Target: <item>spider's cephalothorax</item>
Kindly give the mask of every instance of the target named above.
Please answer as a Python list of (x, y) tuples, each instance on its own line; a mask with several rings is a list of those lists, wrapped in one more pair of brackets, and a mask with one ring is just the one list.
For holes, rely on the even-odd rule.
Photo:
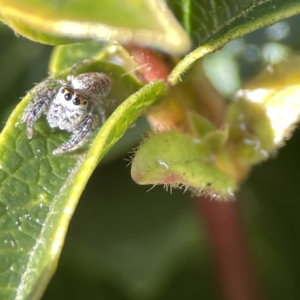
[(72, 133), (72, 135), (69, 140), (53, 151), (55, 155), (75, 150), (84, 144), (100, 122), (103, 123), (106, 119), (103, 107), (103, 103), (112, 86), (112, 82), (109, 76), (103, 73), (89, 72), (91, 73), (83, 73), (76, 76), (70, 75), (66, 81), (58, 79), (47, 79), (37, 87), (37, 91), (26, 108), (21, 118), (21, 122), (27, 124), (27, 136), (30, 140), (33, 135), (33, 127), (36, 121), (40, 118), (43, 113), (47, 116), (47, 121), (52, 128), (58, 127)]

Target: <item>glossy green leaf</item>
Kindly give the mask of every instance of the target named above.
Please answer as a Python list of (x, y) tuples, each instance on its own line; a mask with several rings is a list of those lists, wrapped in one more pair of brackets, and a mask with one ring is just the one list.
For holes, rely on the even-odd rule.
[[(51, 130), (43, 118), (36, 123), (33, 140), (27, 140), (24, 125), (19, 123), (19, 119), (31, 95), (27, 95), (11, 115), (0, 137), (0, 242), (2, 246), (0, 254), (0, 299), (36, 299), (44, 290), (55, 269), (69, 222), (79, 198), (89, 177), (100, 160), (109, 149), (124, 133), (128, 127), (141, 113), (148, 106), (160, 95), (165, 92), (165, 84), (161, 82), (152, 82), (133, 94), (116, 109), (98, 132), (93, 135), (94, 139), (76, 152), (59, 156), (52, 156), (52, 150), (68, 138), (69, 134), (63, 133), (58, 130)], [(121, 81), (115, 80), (110, 96), (119, 102), (123, 90), (123, 99), (139, 87), (136, 81), (130, 76), (123, 76)], [(87, 67), (93, 70), (99, 70), (107, 72), (114, 78), (118, 79), (126, 71), (120, 66), (114, 65), (107, 60), (101, 61), (93, 60)], [(62, 54), (67, 52), (69, 46), (59, 52), (66, 59)], [(87, 45), (77, 45), (78, 52)], [(60, 75), (68, 73), (65, 69)], [(101, 46), (98, 53), (101, 57)], [(58, 66), (59, 58), (55, 57)]]
[(141, 145), (134, 158), (132, 164), (131, 174), (133, 179), (140, 184), (163, 184), (167, 187), (183, 187), (191, 190), (197, 193), (205, 193), (213, 197), (221, 196), (222, 199), (230, 197), (235, 189), (235, 183), (230, 177), (218, 170), (210, 159), (209, 151), (207, 150), (207, 146), (198, 139), (194, 139), (184, 134), (176, 132), (165, 132), (153, 136), (143, 144)]
[(84, 1), (78, 0), (57, 2), (49, 0), (45, 1), (35, 0), (22, 1), (14, 0), (0, 0), (0, 18), (19, 34), (35, 41), (50, 44), (58, 44), (74, 42), (81, 40), (93, 39), (106, 41), (111, 40), (116, 40), (123, 43), (135, 43), (141, 45), (156, 47), (165, 51), (176, 54), (182, 54), (189, 50), (190, 46), (190, 42), (188, 37), (176, 20), (163, 1), (157, 0), (130, 0), (120, 1), (116, 0), (108, 1), (103, 1), (88, 0)]
[(254, 30), (273, 23), (279, 20), (300, 12), (300, 0), (274, 0), (270, 1), (252, 0), (234, 0), (236, 1), (224, 0), (207, 1), (197, 0), (183, 0), (171, 1), (167, 2), (173, 10), (183, 26), (193, 39), (195, 46), (202, 45), (186, 56), (174, 69), (168, 78), (172, 85), (179, 82), (181, 77), (187, 70), (193, 62), (207, 54), (219, 49), (232, 39), (242, 36)]

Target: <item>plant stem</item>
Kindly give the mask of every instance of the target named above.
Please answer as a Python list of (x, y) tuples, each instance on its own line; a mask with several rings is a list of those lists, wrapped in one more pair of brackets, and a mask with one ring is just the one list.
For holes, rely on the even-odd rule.
[(151, 50), (146, 48), (134, 45), (130, 47), (128, 46), (126, 47), (139, 66), (138, 71), (142, 76), (145, 82), (148, 83), (155, 80), (163, 80), (167, 83), (167, 79), (170, 72), (170, 68), (163, 58), (159, 56)]
[(214, 201), (205, 196), (195, 197), (196, 210), (204, 221), (210, 245), (212, 258), (219, 282), (221, 293), (226, 300), (257, 300), (261, 298), (259, 294), (257, 281), (253, 273), (252, 267), (247, 249), (247, 244), (243, 230), (237, 201)]

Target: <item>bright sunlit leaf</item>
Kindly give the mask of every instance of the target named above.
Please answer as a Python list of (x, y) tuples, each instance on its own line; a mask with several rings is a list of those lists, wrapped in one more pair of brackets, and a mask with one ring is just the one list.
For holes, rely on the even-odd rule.
[(176, 20), (163, 1), (157, 0), (130, 0), (120, 1), (116, 0), (104, 1), (85, 0), (61, 1), (57, 2), (48, 0), (47, 1), (31, 0), (26, 1), (10, 0), (0, 0), (0, 18), (13, 29), (17, 33), (35, 41), (54, 45), (92, 39), (104, 41), (111, 41), (116, 40), (122, 43), (134, 43), (140, 45), (154, 47), (175, 54), (183, 54), (190, 49), (190, 42), (188, 37)]

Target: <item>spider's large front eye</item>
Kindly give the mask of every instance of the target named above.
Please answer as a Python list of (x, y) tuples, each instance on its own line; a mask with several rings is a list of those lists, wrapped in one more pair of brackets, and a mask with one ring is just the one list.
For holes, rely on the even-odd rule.
[(72, 94), (67, 88), (63, 88), (61, 91), (62, 94), (64, 94), (65, 101), (66, 100), (68, 101), (71, 100), (72, 96)]
[(79, 97), (75, 97), (73, 100), (73, 104), (75, 105), (79, 105), (81, 102), (80, 98)]
[(64, 96), (65, 100), (69, 101), (70, 99), (71, 101), (72, 95), (71, 93), (70, 93), (66, 93)]

